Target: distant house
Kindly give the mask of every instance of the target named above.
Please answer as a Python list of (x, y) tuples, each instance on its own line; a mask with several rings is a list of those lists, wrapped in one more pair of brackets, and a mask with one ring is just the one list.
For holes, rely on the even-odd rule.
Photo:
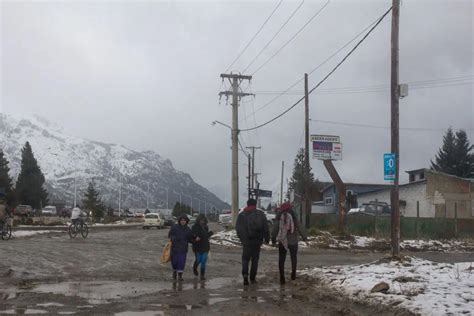
[[(312, 207), (312, 213), (338, 213), (339, 211), (337, 203), (338, 195), (338, 191), (335, 184), (331, 183), (324, 187), (321, 192), (322, 196), (322, 200), (317, 202), (313, 202)], [(346, 197), (353, 196), (356, 198), (351, 200), (353, 200), (352, 205), (348, 205), (348, 209), (352, 207), (357, 207), (358, 202), (356, 197), (364, 193), (383, 190), (391, 186), (388, 185), (380, 184), (372, 184), (350, 183), (346, 183)]]
[[(409, 217), (426, 217), (449, 218), (463, 218), (474, 219), (474, 179), (465, 179), (427, 169), (418, 169), (416, 170), (408, 171), (409, 177), (409, 183), (399, 186), (400, 212), (402, 216)], [(372, 201), (385, 202), (390, 204), (390, 188), (380, 190), (357, 194), (357, 200), (358, 204), (367, 203)]]

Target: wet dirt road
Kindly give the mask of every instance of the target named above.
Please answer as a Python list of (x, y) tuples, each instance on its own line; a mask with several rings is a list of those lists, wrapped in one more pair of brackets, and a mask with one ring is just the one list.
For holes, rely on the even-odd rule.
[[(302, 277), (281, 287), (277, 281), (277, 250), (262, 251), (257, 285), (243, 288), (240, 274), (240, 249), (213, 245), (208, 263), (207, 281), (201, 282), (194, 278), (190, 270), (193, 258), (190, 250), (183, 284), (172, 282), (170, 265), (159, 264), (159, 256), (166, 241), (167, 231), (134, 229), (91, 232), (86, 240), (69, 238), (66, 234), (52, 234), (0, 242), (0, 314), (24, 314), (28, 313), (110, 315), (295, 315), (367, 315), (376, 313), (382, 315), (394, 315), (391, 311), (353, 304), (320, 286), (316, 280)], [(355, 253), (321, 250), (300, 250), (299, 269), (310, 266), (369, 262), (381, 258), (384, 254), (367, 252)]]

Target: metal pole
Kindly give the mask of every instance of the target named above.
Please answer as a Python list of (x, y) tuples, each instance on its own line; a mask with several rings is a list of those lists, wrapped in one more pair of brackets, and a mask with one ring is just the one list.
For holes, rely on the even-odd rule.
[(146, 205), (146, 209), (149, 209), (149, 183), (147, 183), (147, 194)]
[(121, 190), (122, 182), (122, 178), (120, 175), (119, 190), (119, 199), (118, 203), (119, 213), (119, 218), (121, 215)]
[(305, 176), (304, 175), (305, 182), (304, 189), (303, 216), (302, 220), (303, 227), (306, 227), (307, 217), (311, 210), (310, 209), (310, 179), (309, 175), (310, 171), (309, 164), (309, 103), (308, 80), (308, 74), (305, 73), (304, 77), (305, 99), (305, 157), (304, 155), (305, 161), (305, 166), (304, 170)]
[(74, 203), (73, 207), (76, 207), (77, 203), (77, 188), (76, 181), (76, 177), (75, 175), (74, 182)]
[(396, 166), (394, 183), (391, 193), (391, 204), (392, 208), (391, 221), (391, 235), (392, 257), (400, 257), (400, 220), (399, 197), (399, 168), (400, 164), (399, 149), (399, 18), (400, 0), (392, 0), (392, 19), (391, 42), (391, 152), (395, 154), (395, 162)]
[(280, 196), (280, 204), (284, 203), (283, 202), (283, 184), (284, 168), (284, 161), (282, 161), (281, 178)]
[(250, 191), (251, 187), (251, 156), (252, 155), (248, 154), (248, 199), (252, 198), (251, 197)]

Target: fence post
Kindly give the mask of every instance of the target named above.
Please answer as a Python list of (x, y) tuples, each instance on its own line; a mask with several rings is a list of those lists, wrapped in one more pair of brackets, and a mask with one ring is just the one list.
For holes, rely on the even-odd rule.
[(419, 201), (417, 201), (416, 206), (416, 213), (415, 230), (416, 238), (418, 241), (419, 237), (419, 211), (420, 213), (419, 205)]
[(458, 238), (458, 221), (457, 206), (457, 202), (455, 202), (454, 205), (454, 228), (455, 238)]

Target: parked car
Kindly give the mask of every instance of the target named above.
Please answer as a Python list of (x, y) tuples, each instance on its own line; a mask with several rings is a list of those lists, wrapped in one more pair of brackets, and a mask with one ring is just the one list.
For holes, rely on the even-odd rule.
[(23, 217), (33, 216), (34, 212), (33, 208), (29, 205), (19, 205), (14, 209), (13, 214), (17, 216), (25, 216)]
[(57, 214), (57, 210), (55, 206), (45, 206), (41, 211), (41, 215), (44, 216), (56, 216)]
[(386, 216), (391, 214), (391, 208), (389, 204), (382, 202), (377, 202), (373, 201), (375, 202), (364, 203), (357, 208), (353, 208), (348, 211), (348, 214), (356, 214), (360, 213), (368, 215), (384, 215)]
[(164, 223), (164, 226), (172, 226), (175, 222), (175, 218), (174, 220), (173, 216), (169, 215), (161, 215), (162, 218)]
[(149, 213), (145, 215), (145, 217), (144, 222), (142, 228), (144, 229), (148, 229), (154, 227), (155, 227), (158, 229), (162, 229), (164, 226), (164, 221), (161, 219), (160, 214), (156, 213)]

